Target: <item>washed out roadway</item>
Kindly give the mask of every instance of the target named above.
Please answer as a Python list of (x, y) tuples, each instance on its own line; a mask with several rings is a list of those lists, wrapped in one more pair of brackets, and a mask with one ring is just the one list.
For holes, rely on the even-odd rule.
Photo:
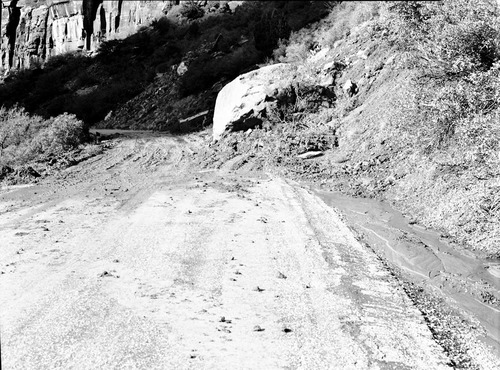
[(119, 140), (115, 147), (104, 154), (66, 170), (57, 177), (28, 188), (3, 189), (0, 195), (0, 313), (2, 369), (434, 369), (449, 368), (446, 356), (434, 340), (423, 318), (394, 278), (373, 253), (356, 240), (339, 215), (311, 192), (292, 182), (266, 175), (195, 170), (187, 164), (195, 152), (198, 138), (176, 138), (158, 135), (135, 133)]

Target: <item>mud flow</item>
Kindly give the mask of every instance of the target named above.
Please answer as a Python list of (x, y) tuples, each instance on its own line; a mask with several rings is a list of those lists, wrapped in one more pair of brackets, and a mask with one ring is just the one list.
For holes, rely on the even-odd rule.
[(437, 288), (458, 307), (479, 320), (486, 330), (487, 335), (483, 340), (488, 344), (494, 346), (495, 350), (500, 351), (500, 260), (480, 259), (469, 251), (459, 251), (448, 244), (437, 232), (412, 223), (399, 212), (386, 203), (372, 199), (354, 198), (339, 193), (316, 190), (316, 194), (329, 206), (339, 209), (345, 216), (349, 224), (362, 234), (365, 241), (389, 261), (409, 274), (413, 280)]

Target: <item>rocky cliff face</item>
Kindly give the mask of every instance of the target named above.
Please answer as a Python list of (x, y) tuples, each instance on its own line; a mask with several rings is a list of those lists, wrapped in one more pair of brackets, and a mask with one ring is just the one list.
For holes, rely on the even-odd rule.
[(93, 51), (104, 40), (124, 38), (152, 20), (166, 13), (177, 1), (133, 1), (115, 0), (111, 1), (95, 0), (30, 0), (13, 0), (9, 2), (3, 2), (2, 10), (1, 39), (0, 49), (1, 53), (0, 70), (20, 69), (28, 68), (34, 64), (46, 62), (50, 57), (66, 52), (81, 50)]

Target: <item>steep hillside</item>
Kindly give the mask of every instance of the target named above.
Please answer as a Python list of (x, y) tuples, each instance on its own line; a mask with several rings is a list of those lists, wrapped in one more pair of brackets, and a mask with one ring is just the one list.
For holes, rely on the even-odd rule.
[[(438, 229), (459, 248), (464, 247), (491, 258), (498, 258), (500, 237), (499, 156), (500, 133), (498, 126), (499, 37), (498, 10), (494, 2), (477, 0), (473, 6), (467, 1), (371, 3), (345, 3), (334, 9), (329, 18), (291, 36), (290, 41), (274, 51), (276, 60), (297, 65), (297, 73), (281, 78), (300, 82), (294, 92), (300, 97), (294, 104), (280, 108), (277, 117), (271, 117), (259, 128), (245, 133), (239, 132), (228, 135), (207, 152), (208, 162), (221, 166), (230, 163), (232, 167), (251, 166), (273, 168), (294, 177), (320, 182), (325, 188), (341, 190), (359, 196), (386, 198), (420, 224)], [(316, 106), (305, 91), (325, 80), (335, 95), (335, 106)], [(296, 156), (302, 153), (319, 150), (323, 156), (307, 160)]]

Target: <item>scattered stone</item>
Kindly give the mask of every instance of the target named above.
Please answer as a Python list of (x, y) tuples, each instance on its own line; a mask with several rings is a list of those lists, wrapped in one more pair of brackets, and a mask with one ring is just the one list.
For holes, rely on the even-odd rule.
[(103, 272), (97, 276), (100, 277), (112, 277), (119, 278), (119, 276), (117, 275), (115, 275), (111, 272), (105, 271)]
[(302, 159), (308, 159), (318, 157), (323, 155), (323, 152), (321, 151), (311, 151), (307, 152), (297, 155), (297, 158)]
[(278, 271), (277, 276), (278, 278), (283, 279), (287, 279), (287, 276), (281, 272)]
[(268, 221), (269, 220), (265, 217), (261, 217), (257, 220), (264, 223), (267, 223)]
[(182, 61), (177, 68), (176, 71), (179, 77), (183, 75), (187, 72), (188, 68), (185, 62), (183, 61)]
[(358, 88), (356, 84), (349, 79), (350, 80), (347, 80), (343, 87), (343, 90), (350, 98), (358, 92)]
[(221, 332), (230, 333), (231, 333), (231, 330), (229, 329), (225, 326), (221, 326), (217, 328), (217, 331)]

